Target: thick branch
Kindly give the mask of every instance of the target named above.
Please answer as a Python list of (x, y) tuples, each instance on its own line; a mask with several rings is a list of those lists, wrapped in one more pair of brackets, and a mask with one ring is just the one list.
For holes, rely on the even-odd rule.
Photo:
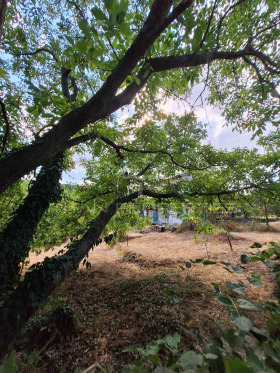
[(6, 0), (0, 0), (0, 47), (1, 45), (1, 40), (3, 27), (5, 19), (5, 16), (7, 4), (8, 1)]
[(4, 121), (6, 125), (5, 135), (4, 133), (3, 137), (2, 146), (2, 152), (1, 154), (2, 156), (6, 149), (6, 145), (10, 130), (10, 125), (6, 109), (6, 107), (3, 101), (0, 98), (0, 104)]
[[(61, 69), (61, 82), (62, 92), (64, 96), (67, 100), (69, 102), (73, 102), (77, 99), (78, 91), (79, 91), (78, 88), (76, 81), (76, 79), (71, 76), (71, 70), (67, 69), (66, 68), (62, 66)], [(73, 94), (70, 94), (69, 83), (71, 81), (73, 89)]]
[[(244, 49), (239, 51), (225, 51), (215, 52), (207, 54), (195, 54), (181, 55), (183, 56), (176, 55), (165, 57), (160, 57), (151, 59), (148, 61), (154, 72), (166, 71), (167, 70), (179, 68), (193, 67), (208, 64), (216, 60), (234, 60), (248, 56), (252, 56), (256, 57), (261, 60), (265, 64), (269, 64), (274, 66), (275, 64), (270, 58), (263, 53), (252, 49), (248, 49)], [(280, 74), (280, 70), (278, 73)]]
[(53, 52), (47, 48), (40, 48), (32, 52), (27, 52), (19, 53), (18, 56), (30, 56), (35, 55), (42, 52), (49, 53), (57, 63), (58, 61), (58, 60)]

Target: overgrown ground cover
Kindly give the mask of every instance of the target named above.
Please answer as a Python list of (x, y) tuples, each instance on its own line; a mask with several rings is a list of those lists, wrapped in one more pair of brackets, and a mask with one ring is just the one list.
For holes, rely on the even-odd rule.
[[(237, 266), (240, 264), (240, 255), (242, 250), (248, 250), (254, 241), (265, 242), (279, 238), (279, 232), (235, 232), (233, 241), (234, 253), (230, 252), (227, 242), (213, 237), (208, 242), (210, 258), (218, 263), (210, 266), (200, 264), (181, 270), (187, 260), (194, 260), (206, 256), (204, 245), (196, 245), (192, 238), (193, 232), (173, 233), (155, 233), (151, 232), (147, 234), (129, 233), (129, 240), (112, 249), (103, 244), (94, 249), (89, 257), (92, 267), (86, 270), (83, 266), (69, 277), (48, 300), (46, 307), (38, 315), (45, 314), (59, 305), (72, 310), (75, 328), (68, 334), (56, 324), (50, 326), (48, 330), (43, 326), (19, 344), (17, 353), (19, 370), (25, 372), (74, 372), (82, 371), (97, 362), (103, 370), (117, 371), (123, 366), (135, 359), (138, 355), (123, 351), (129, 346), (144, 347), (150, 341), (176, 333), (183, 337), (179, 347), (183, 350), (192, 349), (196, 351), (207, 342), (207, 338), (218, 334), (217, 322), (222, 321), (230, 326), (232, 322), (229, 317), (227, 309), (215, 300), (217, 295), (211, 283), (218, 283), (221, 289), (225, 289), (226, 281), (242, 280), (256, 272), (260, 273), (264, 287), (246, 290), (244, 298), (254, 300), (258, 299), (267, 300), (275, 285), (275, 281), (270, 278), (268, 269), (261, 263), (250, 263), (241, 275), (227, 272), (219, 262), (226, 260)], [(258, 328), (263, 329), (268, 318), (261, 312), (250, 313), (250, 318)], [(272, 224), (277, 231), (279, 222)], [(232, 291), (228, 289), (227, 294), (232, 296)], [(244, 316), (249, 312), (243, 311)]]

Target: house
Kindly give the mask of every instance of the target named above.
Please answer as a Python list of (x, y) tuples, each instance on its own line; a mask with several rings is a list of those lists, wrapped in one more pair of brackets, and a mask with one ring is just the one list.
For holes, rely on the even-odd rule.
[[(161, 224), (178, 225), (182, 223), (182, 220), (180, 219), (180, 215), (183, 215), (173, 211), (169, 211), (162, 212), (158, 210), (148, 209), (150, 210), (146, 210), (140, 215), (150, 218), (152, 224)], [(188, 211), (184, 211), (185, 214)]]

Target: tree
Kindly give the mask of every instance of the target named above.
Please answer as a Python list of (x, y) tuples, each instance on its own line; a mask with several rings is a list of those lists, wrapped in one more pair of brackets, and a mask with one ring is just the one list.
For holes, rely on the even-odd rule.
[[(278, 17), (279, 7), (277, 0), (261, 1), (214, 2), (157, 0), (142, 4), (137, 1), (100, 1), (96, 7), (92, 2), (60, 0), (53, 6), (32, 1), (19, 4), (18, 13), (25, 21), (21, 27), (17, 25), (6, 30), (4, 49), (11, 57), (12, 71), (17, 74), (24, 86), (17, 89), (19, 95), (25, 88), (25, 95), (21, 96), (17, 106), (26, 107), (33, 118), (31, 127), (34, 133), (38, 129), (34, 140), (4, 156), (0, 163), (0, 190), (4, 190), (15, 181), (51, 158), (78, 142), (87, 140), (93, 124), (98, 121), (111, 120), (111, 114), (134, 101), (136, 109), (143, 106), (149, 90), (155, 95), (160, 87), (170, 87), (172, 92), (181, 93), (204, 79), (211, 94), (210, 99), (212, 103), (225, 104), (227, 119), (241, 127), (247, 126), (260, 133), (268, 121), (277, 120), (279, 109), (277, 86), (279, 79), (277, 56)], [(69, 89), (70, 83), (78, 100), (76, 104), (71, 103)], [(8, 20), (11, 26), (18, 14), (11, 16), (12, 6), (10, 4)], [(15, 86), (7, 79), (3, 85), (8, 88), (7, 96)], [(63, 93), (57, 90), (56, 86), (59, 79), (63, 82)], [(12, 131), (6, 122), (6, 139)], [(42, 70), (42, 65), (49, 67), (50, 74)], [(9, 97), (8, 103), (13, 106), (15, 101)], [(134, 14), (134, 22), (128, 21)], [(68, 100), (64, 95), (68, 91)], [(90, 94), (91, 87), (95, 93)], [(26, 85), (30, 91), (26, 93)], [(75, 20), (70, 24), (69, 19)]]
[[(39, 305), (71, 271), (75, 269), (93, 246), (112, 229), (118, 207), (144, 196), (188, 202), (193, 201), (225, 204), (232, 198), (247, 198), (251, 190), (260, 190), (277, 194), (275, 179), (270, 176), (272, 170), (276, 176), (279, 172), (279, 152), (269, 149), (269, 158), (258, 154), (256, 150), (239, 149), (229, 152), (214, 149), (210, 144), (202, 146), (206, 134), (191, 112), (180, 118), (174, 116), (164, 117), (158, 108), (161, 101), (173, 94), (181, 96), (197, 82), (204, 81), (209, 90), (211, 102), (225, 104), (228, 121), (254, 129), (259, 134), (269, 117), (277, 121), (277, 97), (278, 71), (275, 46), (278, 33), (277, 2), (238, 1), (230, 4), (216, 1), (205, 4), (189, 1), (154, 0), (142, 4), (137, 1), (104, 1), (93, 7), (94, 2), (60, 0), (53, 4), (28, 1), (18, 4), (17, 12), (12, 13), (12, 5), (8, 6), (7, 21), (11, 27), (5, 29), (4, 48), (6, 61), (1, 66), (3, 104), (2, 157), (0, 164), (2, 191), (26, 173), (43, 164), (22, 206), (14, 213), (2, 236), (4, 289), (13, 284), (18, 272), (18, 266), (27, 254), (30, 245), (36, 245), (47, 230), (52, 231), (55, 211), (59, 211), (59, 239), (68, 235), (76, 238), (63, 255), (45, 261), (26, 276), (4, 300), (1, 309), (1, 351), (5, 349), (19, 334), (29, 317), (33, 315)], [(41, 196), (35, 193), (39, 215), (32, 219), (36, 206), (29, 211), (26, 207), (34, 197), (34, 190), (42, 190), (42, 181), (49, 179), (54, 164), (64, 151), (70, 159), (72, 146), (78, 152), (91, 154), (92, 160), (84, 160), (90, 184), (77, 188), (78, 197), (64, 191), (62, 203), (50, 205), (59, 190), (60, 167), (54, 167), (56, 176)], [(120, 125), (112, 113), (133, 101), (134, 114)], [(13, 244), (17, 239), (15, 227), (24, 238), (20, 245)], [(73, 213), (69, 213), (68, 198), (73, 200)], [(96, 209), (89, 208), (94, 200), (99, 202)], [(21, 219), (26, 219), (27, 229), (22, 229)], [(8, 66), (14, 75), (10, 78), (6, 72)], [(53, 233), (47, 245), (55, 242)], [(134, 22), (129, 24), (128, 19), (134, 14)], [(68, 212), (63, 214), (61, 206), (66, 206)], [(18, 14), (24, 22), (17, 24)], [(7, 245), (7, 237), (11, 237), (11, 243)], [(75, 218), (80, 229), (75, 229)]]
[[(178, 117), (173, 115), (165, 118), (160, 124), (150, 121), (140, 128), (130, 126), (130, 133), (136, 136), (131, 148), (119, 147), (111, 141), (111, 146), (100, 139), (90, 146), (95, 158), (84, 161), (88, 172), (88, 180), (92, 183), (75, 188), (80, 190), (76, 193), (70, 193), (65, 189), (63, 199), (58, 205), (53, 203), (37, 227), (41, 214), (40, 208), (36, 222), (26, 215), (26, 206), (30, 205), (30, 214), (35, 211), (38, 199), (34, 190), (38, 190), (42, 178), (47, 179), (46, 169), (53, 169), (56, 175), (53, 184), (54, 192), (61, 169), (48, 164), (40, 172), (23, 204), (8, 225), (6, 231), (11, 237), (11, 245), (4, 240), (3, 270), (2, 283), (10, 285), (17, 272), (19, 263), (28, 253), (28, 246), (36, 228), (35, 239), (35, 247), (43, 230), (49, 238), (49, 244), (62, 243), (54, 240), (54, 224), (56, 224), (56, 232), (60, 230), (64, 233), (57, 236), (57, 241), (70, 235), (72, 241), (64, 254), (46, 260), (26, 275), (13, 291), (5, 297), (0, 311), (3, 322), (0, 328), (2, 338), (1, 351), (5, 351), (19, 334), (29, 317), (33, 315), (39, 305), (71, 271), (75, 270), (88, 253), (91, 248), (100, 242), (100, 235), (112, 234), (112, 230), (118, 233), (114, 220), (120, 214), (127, 219), (128, 215), (127, 211), (122, 211), (122, 206), (135, 200), (142, 201), (142, 205), (131, 207), (137, 211), (144, 208), (145, 196), (159, 200), (170, 199), (175, 203), (220, 203), (224, 205), (231, 202), (233, 198), (243, 194), (247, 195), (252, 190), (273, 191), (274, 183), (267, 171), (269, 160), (255, 151), (237, 149), (231, 152), (217, 151), (210, 144), (202, 145), (201, 141), (205, 138), (206, 134), (202, 126), (197, 124), (193, 115)], [(29, 230), (19, 228), (15, 223), (22, 223), (22, 211), (25, 218), (32, 224)], [(28, 239), (23, 242), (17, 242), (17, 231)], [(129, 159), (124, 164), (122, 151), (130, 153)], [(169, 149), (164, 151), (155, 149), (160, 145), (166, 148), (166, 144), (172, 144)], [(122, 132), (115, 130), (115, 138), (123, 136)], [(143, 150), (153, 143), (155, 150)], [(73, 223), (69, 230), (64, 230), (69, 221)], [(175, 162), (169, 151), (177, 155)], [(269, 159), (276, 168), (275, 158)], [(29, 203), (33, 197), (35, 208)], [(177, 172), (184, 167), (184, 174)], [(185, 166), (179, 164), (185, 159)], [(10, 232), (13, 226), (15, 236)], [(97, 201), (95, 208), (91, 202)], [(135, 149), (136, 143), (141, 150)], [(124, 172), (128, 166), (129, 173)], [(46, 187), (47, 192), (53, 190)], [(43, 202), (47, 198), (43, 194)], [(69, 211), (69, 203), (73, 209)], [(66, 214), (62, 212), (66, 206)], [(191, 178), (185, 177), (192, 174)]]
[(5, 20), (5, 15), (7, 4), (7, 0), (1, 0), (0, 3), (0, 43), (1, 41), (3, 25)]

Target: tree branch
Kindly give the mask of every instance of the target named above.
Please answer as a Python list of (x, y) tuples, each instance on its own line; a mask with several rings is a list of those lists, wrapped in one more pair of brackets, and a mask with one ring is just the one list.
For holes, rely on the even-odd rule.
[(1, 45), (1, 40), (3, 27), (5, 19), (5, 16), (7, 4), (8, 1), (6, 0), (1, 0), (0, 3), (0, 47)]
[(257, 65), (251, 61), (245, 56), (244, 55), (243, 59), (246, 63), (253, 67), (253, 68), (256, 72), (257, 76), (262, 87), (263, 89), (263, 83), (265, 83), (270, 86), (277, 97), (280, 98), (280, 95), (277, 90), (276, 85), (272, 82), (266, 79), (262, 76), (260, 71)]
[[(151, 66), (154, 72), (159, 72), (179, 68), (193, 67), (201, 65), (209, 64), (214, 61), (219, 60), (234, 60), (248, 56), (252, 56), (256, 57), (261, 61), (267, 69), (267, 64), (270, 64), (272, 66), (276, 66), (278, 65), (267, 56), (263, 53), (250, 48), (244, 48), (243, 50), (237, 51), (221, 51), (219, 52), (215, 51), (211, 53), (207, 54), (194, 54), (196, 53), (185, 55), (176, 55), (165, 57), (161, 57), (153, 58), (148, 60), (149, 65)], [(274, 70), (275, 73), (280, 74), (280, 71)]]
[(3, 101), (0, 98), (0, 104), (2, 111), (2, 115), (5, 122), (6, 126), (5, 134), (3, 135), (2, 146), (2, 151), (1, 155), (3, 155), (6, 149), (6, 145), (10, 130), (10, 125), (6, 109), (6, 107)]
[(18, 57), (21, 56), (32, 56), (42, 52), (49, 53), (57, 63), (58, 61), (58, 60), (53, 52), (47, 48), (40, 48), (32, 52), (30, 51), (31, 52), (27, 52), (23, 53), (25, 52), (20, 53), (17, 55)]
[(74, 146), (76, 146), (82, 143), (84, 143), (90, 140), (92, 140), (98, 138), (98, 135), (95, 133), (90, 133), (88, 134), (82, 135), (72, 139), (67, 142), (65, 146), (64, 150), (69, 149)]

